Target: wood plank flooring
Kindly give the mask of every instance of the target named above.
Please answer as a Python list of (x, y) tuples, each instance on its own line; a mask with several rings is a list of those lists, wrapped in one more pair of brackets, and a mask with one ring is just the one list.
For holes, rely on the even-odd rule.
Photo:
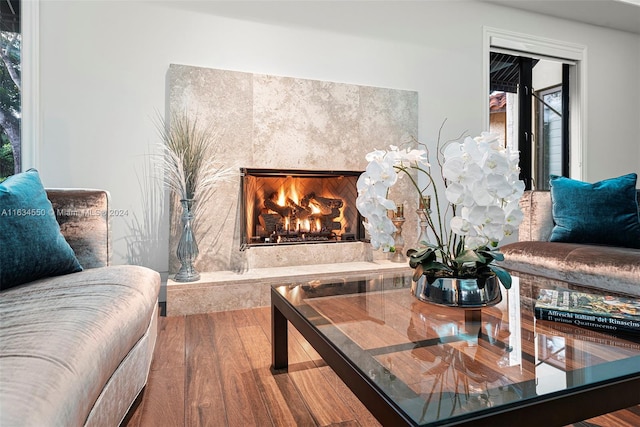
[[(351, 427), (380, 425), (367, 410), (297, 331), (290, 326), (288, 373), (273, 375), (270, 370), (271, 355), (270, 308), (252, 309), (176, 317), (160, 317), (157, 343), (147, 387), (120, 427), (175, 426), (243, 426), (332, 426)], [(573, 427), (640, 427), (640, 405), (574, 424)]]

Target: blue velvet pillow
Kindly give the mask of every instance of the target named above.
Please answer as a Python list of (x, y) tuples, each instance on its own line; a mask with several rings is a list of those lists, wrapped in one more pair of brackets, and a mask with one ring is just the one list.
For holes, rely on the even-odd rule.
[(60, 275), (83, 270), (73, 251), (62, 235), (51, 204), (48, 199), (38, 173), (34, 168), (25, 172), (13, 175), (0, 184), (0, 289), (5, 289), (44, 277)]
[(640, 223), (636, 190), (637, 175), (633, 173), (597, 182), (592, 184), (563, 177), (552, 175), (550, 180), (553, 218), (555, 224), (549, 241), (579, 243), (587, 243), (636, 248), (640, 248)]

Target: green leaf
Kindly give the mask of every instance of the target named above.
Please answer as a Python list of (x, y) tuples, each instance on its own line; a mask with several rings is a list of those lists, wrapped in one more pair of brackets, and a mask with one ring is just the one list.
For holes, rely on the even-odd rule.
[(428, 272), (431, 271), (449, 271), (449, 272), (453, 271), (450, 267), (443, 263), (435, 261), (432, 261), (426, 264), (422, 264), (423, 269)]
[(491, 253), (494, 260), (498, 261), (502, 261), (505, 259), (504, 254), (503, 254), (499, 251), (492, 251)]
[(496, 275), (500, 281), (503, 285), (505, 289), (510, 289), (512, 284), (512, 278), (509, 272), (502, 268), (494, 265), (489, 265), (489, 267)]
[(423, 268), (421, 264), (419, 264), (415, 267), (413, 275), (413, 281), (415, 281), (417, 282), (420, 277), (424, 272)]
[(407, 255), (415, 258), (419, 258), (423, 256), (432, 249), (428, 248), (422, 248), (420, 249), (410, 249), (407, 251)]
[(454, 260), (458, 263), (475, 262), (485, 263), (486, 259), (475, 251), (467, 249), (457, 256)]
[(487, 257), (493, 260), (499, 261), (503, 261), (504, 260), (504, 256), (500, 251), (496, 250), (484, 250), (482, 251), (478, 251)]
[(435, 250), (431, 248), (423, 248), (414, 253), (410, 254), (410, 265), (413, 269), (418, 264), (423, 264), (431, 262), (433, 260), (435, 260), (436, 256)]
[(486, 264), (489, 264), (495, 260), (498, 261), (502, 261), (504, 260), (504, 256), (500, 251), (496, 250), (489, 250), (486, 248), (482, 248), (484, 249), (477, 250), (478, 253), (488, 259), (488, 263), (487, 261)]
[(423, 275), (431, 276), (435, 276), (436, 272), (441, 271), (445, 271), (450, 273), (454, 271), (447, 265), (437, 261), (432, 261), (427, 263), (419, 264), (415, 267), (414, 266), (413, 280), (416, 281)]

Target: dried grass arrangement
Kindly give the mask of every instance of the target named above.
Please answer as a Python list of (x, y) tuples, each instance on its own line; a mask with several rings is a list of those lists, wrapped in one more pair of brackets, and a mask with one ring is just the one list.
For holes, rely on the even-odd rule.
[(237, 172), (232, 168), (222, 166), (215, 156), (216, 152), (215, 147), (221, 136), (220, 131), (210, 125), (201, 126), (197, 117), (192, 118), (184, 111), (171, 114), (169, 123), (159, 115), (156, 126), (162, 139), (160, 144), (161, 156), (159, 164), (163, 173), (166, 186), (177, 194), (181, 200), (189, 200), (200, 198), (222, 181), (228, 181), (233, 177), (237, 176)]

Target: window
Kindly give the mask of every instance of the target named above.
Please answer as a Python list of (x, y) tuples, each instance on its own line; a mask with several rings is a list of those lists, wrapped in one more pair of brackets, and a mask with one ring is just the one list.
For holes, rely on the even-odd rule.
[[(538, 148), (537, 142), (549, 143), (539, 130), (536, 112), (539, 107), (536, 90), (562, 85), (562, 136), (562, 175), (583, 180), (584, 150), (587, 142), (584, 99), (585, 87), (584, 71), (586, 64), (586, 46), (547, 38), (536, 35), (525, 34), (489, 27), (483, 27), (484, 47), (484, 85), (490, 101), (485, 103), (485, 127), (492, 129), (504, 129), (505, 144), (518, 149), (520, 153), (521, 176), (527, 189), (540, 189), (548, 185), (547, 171), (541, 166), (545, 163), (544, 148)], [(506, 104), (501, 112), (497, 107), (500, 92), (504, 93)], [(502, 113), (501, 122), (495, 119)], [(549, 155), (558, 157), (552, 150)]]
[(539, 91), (535, 94), (536, 102), (536, 129), (537, 129), (535, 141), (536, 153), (535, 157), (536, 161), (535, 181), (537, 189), (545, 190), (549, 190), (549, 174), (563, 175), (563, 122), (562, 112), (563, 108), (562, 85)]
[[(521, 53), (508, 53), (502, 52), (490, 52), (490, 95), (489, 100), (490, 130), (501, 135), (504, 143), (517, 148), (520, 152), (521, 179), (525, 182), (526, 189), (549, 190), (549, 174), (569, 176), (569, 114), (568, 101), (570, 66), (559, 59), (533, 58)], [(538, 91), (536, 87), (548, 87), (549, 89)]]
[(20, 171), (22, 163), (21, 148), (21, 135), (22, 107), (21, 95), (22, 81), (21, 59), (22, 39), (20, 21), (20, 0), (8, 0), (0, 3), (0, 15), (1, 19), (0, 34), (0, 181), (11, 175)]

